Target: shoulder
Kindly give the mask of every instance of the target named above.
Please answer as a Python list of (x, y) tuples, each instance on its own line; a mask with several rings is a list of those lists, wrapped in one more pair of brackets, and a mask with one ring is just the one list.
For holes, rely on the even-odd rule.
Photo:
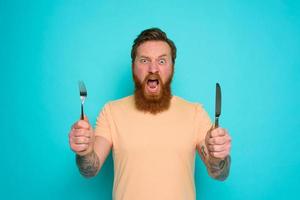
[(184, 112), (195, 113), (193, 114), (200, 113), (205, 113), (207, 112), (204, 107), (202, 103), (189, 101), (181, 97), (177, 96), (173, 96), (173, 98), (174, 106), (175, 104), (178, 110), (179, 108), (180, 112), (186, 113)]
[(104, 107), (109, 109), (112, 110), (122, 110), (131, 109), (129, 108), (133, 107), (134, 103), (134, 99), (133, 95), (128, 96), (124, 97), (123, 97), (119, 99), (113, 100), (110, 101), (106, 103)]
[(202, 107), (202, 104), (196, 102), (192, 102), (185, 99), (181, 97), (177, 96), (173, 96), (174, 105), (175, 103), (176, 105), (185, 109), (196, 109), (198, 107)]

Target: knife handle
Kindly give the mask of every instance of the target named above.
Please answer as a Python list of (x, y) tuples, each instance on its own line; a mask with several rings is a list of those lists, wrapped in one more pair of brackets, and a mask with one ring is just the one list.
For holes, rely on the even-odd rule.
[(218, 128), (219, 126), (219, 117), (215, 117), (215, 123), (214, 128)]

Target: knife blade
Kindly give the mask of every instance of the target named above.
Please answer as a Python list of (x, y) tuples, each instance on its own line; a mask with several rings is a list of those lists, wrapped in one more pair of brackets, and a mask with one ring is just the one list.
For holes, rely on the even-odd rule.
[(216, 92), (215, 107), (215, 128), (219, 127), (219, 118), (221, 114), (221, 88), (219, 83), (216, 83)]

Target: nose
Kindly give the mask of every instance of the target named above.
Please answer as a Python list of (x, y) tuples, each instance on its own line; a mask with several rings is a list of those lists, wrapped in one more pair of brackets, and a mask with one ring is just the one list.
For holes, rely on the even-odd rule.
[(155, 62), (151, 62), (148, 68), (148, 72), (154, 73), (158, 72), (158, 67), (156, 63)]

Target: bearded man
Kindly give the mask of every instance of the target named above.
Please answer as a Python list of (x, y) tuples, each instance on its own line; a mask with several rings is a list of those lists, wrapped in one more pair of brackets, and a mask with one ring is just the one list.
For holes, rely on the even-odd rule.
[(80, 172), (85, 177), (95, 177), (112, 149), (113, 154), (114, 172), (113, 199), (118, 200), (196, 200), (194, 177), (195, 152), (199, 153), (211, 177), (218, 180), (224, 180), (228, 177), (230, 166), (230, 157), (231, 139), (228, 132), (222, 128), (214, 128), (207, 113), (199, 103), (193, 103), (171, 94), (171, 82), (173, 77), (176, 55), (176, 46), (167, 36), (165, 32), (157, 28), (151, 28), (141, 32), (134, 41), (131, 52), (132, 64), (132, 73), (135, 86), (134, 94), (105, 104), (97, 119), (94, 130), (86, 118), (74, 123), (69, 134), (70, 147), (76, 153), (76, 162)]

